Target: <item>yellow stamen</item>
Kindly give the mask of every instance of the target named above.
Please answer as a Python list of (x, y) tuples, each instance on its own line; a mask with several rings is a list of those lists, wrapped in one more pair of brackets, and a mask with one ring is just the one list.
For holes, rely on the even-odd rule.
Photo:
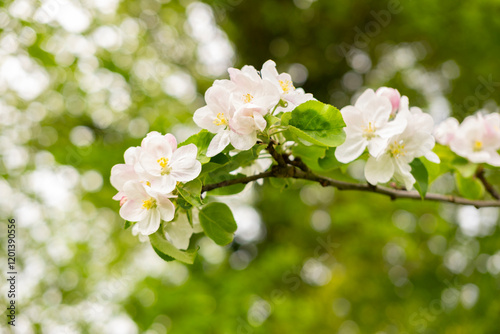
[(213, 122), (214, 124), (218, 126), (223, 125), (227, 126), (228, 124), (228, 122), (223, 113), (218, 113), (216, 118)]
[(394, 157), (405, 156), (407, 152), (405, 149), (405, 146), (402, 140), (398, 143), (397, 141), (394, 141), (394, 143), (390, 145), (390, 154)]
[(279, 83), (282, 89), (285, 94), (289, 93), (289, 92), (294, 90), (295, 88), (293, 84), (290, 80), (279, 80)]
[(169, 159), (164, 157), (161, 158), (157, 160), (157, 161), (162, 168), (165, 168), (168, 164)]
[(143, 208), (149, 210), (152, 208), (156, 207), (156, 200), (152, 198), (150, 198), (148, 199), (143, 201)]
[(249, 103), (253, 100), (253, 96), (249, 93), (245, 94), (244, 94), (242, 98), (242, 99), (244, 102), (245, 103)]
[(369, 122), (368, 126), (363, 128), (363, 136), (368, 139), (374, 138), (376, 129), (374, 125), (372, 125), (372, 122)]
[(170, 172), (171, 168), (172, 167), (168, 166), (169, 160), (168, 158), (163, 157), (157, 160), (157, 161), (161, 167), (162, 168), (161, 175), (168, 175)]
[(476, 140), (475, 139), (474, 144), (473, 150), (476, 151), (480, 151), (483, 147), (483, 142), (478, 140)]

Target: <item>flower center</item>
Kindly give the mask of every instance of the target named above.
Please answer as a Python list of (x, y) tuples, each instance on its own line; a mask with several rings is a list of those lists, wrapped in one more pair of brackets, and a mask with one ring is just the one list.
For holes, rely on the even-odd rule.
[(253, 99), (254, 97), (249, 93), (245, 94), (244, 94), (242, 98), (243, 102), (246, 103), (250, 103)]
[(280, 87), (281, 87), (284, 93), (285, 94), (289, 93), (289, 92), (294, 90), (295, 88), (290, 80), (279, 80)]
[(216, 118), (213, 122), (214, 124), (218, 126), (223, 125), (227, 126), (228, 124), (228, 122), (223, 113), (218, 113)]
[(156, 200), (154, 198), (150, 197), (149, 199), (143, 201), (143, 205), (142, 207), (147, 210), (151, 210), (149, 209), (156, 207)]
[(376, 129), (374, 125), (372, 125), (372, 122), (369, 122), (367, 127), (364, 127), (363, 130), (363, 137), (370, 139), (374, 137)]
[(483, 142), (478, 140), (475, 140), (474, 143), (473, 150), (476, 151), (480, 151), (483, 147)]
[(391, 156), (396, 158), (401, 156), (405, 156), (407, 152), (405, 149), (405, 146), (402, 140), (398, 142), (397, 141), (393, 141), (395, 142), (389, 146), (391, 147), (389, 148)]
[(158, 163), (162, 169), (161, 174), (162, 175), (167, 175), (170, 173), (171, 167), (168, 166), (169, 159), (164, 157), (162, 157), (156, 161), (158, 162)]

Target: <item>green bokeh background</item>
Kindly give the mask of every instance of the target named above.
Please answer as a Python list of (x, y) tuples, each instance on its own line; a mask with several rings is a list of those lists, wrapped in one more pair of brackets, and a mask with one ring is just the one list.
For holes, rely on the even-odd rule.
[[(282, 191), (266, 182), (230, 203), (251, 213), (248, 233), (222, 249), (203, 237), (195, 238), (202, 248), (194, 266), (163, 262), (123, 226), (108, 178), (112, 166), (123, 161), (125, 148), (138, 145), (147, 131), (173, 132), (180, 140), (198, 131), (191, 118), (194, 111), (204, 105), (203, 94), (216, 78), (226, 78), (225, 67), (250, 64), (259, 69), (266, 60), (274, 58), (280, 71), (289, 71), (302, 87), (320, 100), (342, 108), (367, 87), (393, 86), (439, 121), (450, 114), (462, 119), (481, 108), (497, 112), (500, 98), (500, 2), (492, 0), (470, 1), (432, 1), (220, 0), (207, 2), (151, 0), (114, 2), (53, 0), (47, 1), (5, 1), (0, 10), (0, 195), (0, 219), (16, 218), (18, 226), (19, 298), (18, 333), (383, 333), (499, 333), (500, 267), (498, 209), (483, 209), (405, 200), (392, 201), (380, 195), (338, 191), (298, 181)], [(431, 189), (440, 192), (454, 191), (446, 176)], [(359, 175), (359, 164), (349, 169), (353, 176)], [(3, 246), (6, 238), (6, 224), (1, 224)], [(8, 302), (3, 289), (0, 300)], [(2, 252), (2, 269), (7, 260)]]

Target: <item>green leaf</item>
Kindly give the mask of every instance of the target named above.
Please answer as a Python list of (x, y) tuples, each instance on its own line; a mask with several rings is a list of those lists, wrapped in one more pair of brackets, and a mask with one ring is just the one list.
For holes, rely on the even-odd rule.
[(335, 169), (343, 165), (343, 164), (336, 159), (335, 154), (335, 148), (328, 148), (325, 152), (325, 154), (323, 158), (319, 158), (318, 163), (318, 164), (322, 169), (327, 171)]
[(287, 178), (281, 178), (271, 177), (273, 178), (269, 178), (269, 183), (275, 188), (279, 189), (280, 191), (281, 192), (289, 187), (291, 182), (291, 179)]
[(190, 144), (194, 144), (198, 147), (198, 152), (197, 159), (203, 164), (204, 164), (210, 161), (210, 158), (206, 156), (206, 153), (209, 145), (214, 136), (214, 134), (207, 131), (207, 130), (203, 129), (197, 134), (193, 135), (183, 142), (177, 146), (180, 147)]
[(206, 235), (219, 245), (225, 245), (231, 242), (233, 239), (237, 226), (230, 208), (225, 204), (217, 202), (211, 202), (200, 210), (199, 215), (200, 223), (204, 230)]
[(186, 250), (188, 251), (179, 250), (164, 238), (159, 230), (155, 233), (149, 236), (151, 244), (153, 248), (158, 254), (162, 254), (163, 256), (160, 255), (163, 259), (168, 258), (166, 259), (172, 258), (179, 261), (189, 264), (193, 263), (196, 256), (197, 250)]
[(411, 172), (413, 176), (414, 176), (416, 180), (415, 187), (423, 200), (428, 190), (429, 179), (429, 175), (427, 170), (425, 166), (420, 159), (416, 158), (410, 163), (411, 168)]
[(427, 170), (428, 174), (429, 182), (429, 186), (433, 182), (440, 176), (445, 173), (449, 171), (447, 168), (441, 168), (441, 164), (432, 162), (423, 157), (424, 158), (420, 158), (420, 160), (424, 165)]
[(461, 195), (466, 198), (471, 199), (481, 199), (484, 195), (485, 190), (483, 184), (477, 178), (473, 177), (465, 177), (459, 173), (455, 173), (455, 178), (458, 190)]
[(322, 146), (335, 147), (343, 143), (345, 139), (345, 133), (342, 128), (346, 126), (338, 109), (330, 105), (322, 103), (318, 101), (312, 100), (304, 103), (298, 106), (290, 113), (283, 114), (282, 119), (282, 123), (289, 126), (289, 130), (296, 136), (313, 144)]
[(124, 226), (124, 230), (128, 229), (128, 228), (134, 224), (135, 224), (135, 222), (125, 221)]
[(201, 197), (202, 183), (198, 178), (183, 185), (179, 185), (177, 188), (180, 196), (186, 201), (193, 206), (197, 207), (202, 205)]
[(175, 260), (176, 259), (163, 253), (155, 247), (152, 245), (153, 250), (155, 251), (157, 255), (165, 261), (170, 262)]
[(266, 119), (267, 124), (267, 128), (269, 128), (273, 125), (278, 123), (279, 121), (280, 123), (280, 118), (277, 117), (269, 113), (264, 116), (265, 121)]
[(470, 162), (464, 158), (460, 157), (459, 157), (452, 161), (453, 166), (463, 177), (467, 178), (471, 177), (475, 174), (478, 165), (475, 163)]
[(306, 146), (302, 144), (298, 144), (292, 148), (292, 152), (295, 157), (299, 157), (307, 166), (313, 170), (321, 171), (323, 170), (318, 163), (320, 159), (325, 157), (326, 148), (323, 146), (315, 146), (317, 145)]

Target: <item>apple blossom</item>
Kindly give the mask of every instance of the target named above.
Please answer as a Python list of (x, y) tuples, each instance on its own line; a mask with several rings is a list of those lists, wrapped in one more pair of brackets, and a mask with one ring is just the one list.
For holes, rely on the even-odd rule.
[(369, 183), (374, 184), (387, 182), (394, 176), (396, 180), (404, 183), (407, 190), (412, 189), (415, 179), (411, 173), (411, 168), (410, 164), (415, 158), (424, 156), (432, 162), (439, 163), (439, 159), (432, 149), (435, 144), (435, 140), (431, 133), (433, 128), (434, 123), (431, 116), (422, 112), (419, 108), (412, 107), (409, 111), (402, 111), (397, 115), (406, 118), (407, 125), (403, 132), (392, 137), (388, 140), (388, 144), (385, 150), (377, 157), (370, 156), (365, 166), (365, 177)]
[(157, 132), (152, 132), (141, 142), (141, 150), (136, 168), (136, 172), (144, 177), (150, 184), (153, 191), (163, 193), (167, 193), (174, 190), (177, 182), (187, 182), (196, 178), (199, 174), (201, 170), (201, 163), (196, 159), (197, 155), (197, 148), (194, 144), (190, 144), (177, 148), (177, 143), (174, 136), (170, 134), (163, 136)]
[[(243, 124), (238, 124), (232, 119), (235, 115), (235, 107), (231, 102), (231, 92), (225, 83), (216, 81), (213, 86), (209, 88), (205, 94), (205, 98), (207, 105), (197, 110), (194, 115), (193, 119), (198, 126), (216, 134), (212, 140), (207, 150), (207, 156), (210, 157), (217, 155), (230, 143), (236, 148), (242, 150), (250, 149), (255, 143), (257, 138), (256, 132), (257, 124), (262, 124), (264, 110), (259, 108), (249, 109), (247, 104), (241, 107), (243, 107), (236, 116), (236, 120), (240, 120), (246, 121), (253, 116), (254, 124), (250, 119), (250, 124), (245, 127)], [(234, 130), (235, 125), (240, 130), (246, 130), (244, 134), (239, 133)]]
[(157, 231), (160, 225), (161, 220), (168, 221), (174, 219), (175, 208), (169, 198), (176, 197), (170, 194), (160, 194), (153, 191), (149, 186), (137, 181), (129, 181), (123, 186), (123, 191), (127, 199), (121, 207), (119, 212), (120, 216), (126, 220), (137, 223), (133, 228), (143, 235), (149, 235)]
[[(393, 88), (387, 87), (381, 87), (377, 89), (376, 94), (378, 96), (382, 96), (388, 98), (391, 103), (392, 107), (392, 111), (391, 114), (394, 115), (399, 110), (401, 101), (403, 97), (403, 102), (408, 100), (406, 96), (401, 97), (401, 95), (398, 90)], [(408, 106), (406, 103), (406, 107)]]
[(121, 205), (126, 199), (123, 189), (126, 182), (133, 180), (140, 181), (139, 177), (136, 172), (134, 166), (137, 161), (138, 157), (140, 153), (140, 147), (130, 147), (125, 151), (124, 156), (125, 160), (125, 164), (118, 164), (112, 167), (111, 172), (110, 181), (113, 186), (119, 191), (113, 198), (115, 200), (119, 200)]
[(262, 78), (272, 83), (279, 91), (281, 100), (285, 102), (286, 106), (284, 107), (279, 106), (276, 111), (285, 111), (283, 112), (291, 111), (300, 104), (313, 99), (313, 95), (309, 93), (306, 94), (303, 89), (294, 87), (290, 74), (284, 73), (279, 74), (276, 69), (276, 62), (269, 60), (263, 64), (261, 72)]
[(434, 132), (434, 136), (439, 144), (445, 145), (449, 145), (449, 144), (453, 139), (458, 130), (459, 126), (459, 122), (455, 118), (451, 117), (440, 123), (435, 129)]
[(379, 96), (371, 89), (367, 89), (357, 100), (354, 106), (347, 106), (341, 109), (341, 113), (346, 124), (344, 130), (346, 134), (346, 141), (336, 149), (335, 155), (338, 160), (343, 163), (351, 162), (360, 156), (367, 147), (372, 156), (377, 157), (387, 146), (388, 138), (394, 135), (401, 133), (405, 129), (407, 122), (405, 117), (396, 116), (394, 120), (390, 121), (392, 106), (390, 100), (383, 96)]
[(452, 151), (461, 156), (466, 158), (472, 162), (477, 163), (487, 163), (494, 166), (500, 166), (500, 156), (498, 152), (500, 148), (500, 114), (496, 113), (488, 114), (483, 116), (480, 112), (475, 115), (466, 117), (462, 123), (458, 127), (453, 137), (448, 143)]

